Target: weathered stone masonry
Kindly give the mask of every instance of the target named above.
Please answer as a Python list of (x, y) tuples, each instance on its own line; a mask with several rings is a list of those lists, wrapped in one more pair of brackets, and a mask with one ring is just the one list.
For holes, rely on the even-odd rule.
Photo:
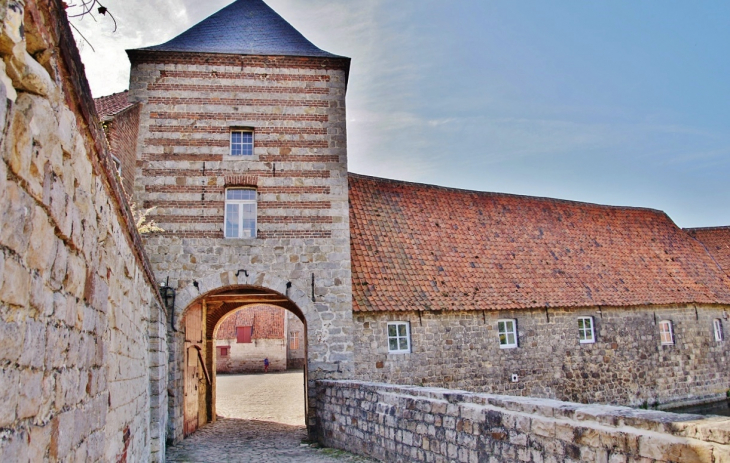
[(165, 320), (150, 269), (114, 171), (61, 2), (29, 2), (0, 0), (0, 87), (2, 140), (0, 170), (0, 422), (0, 461), (138, 461), (162, 459), (166, 413), (159, 405), (165, 401)]
[(625, 407), (575, 404), (546, 399), (525, 398), (472, 393), (464, 391), (389, 385), (380, 383), (349, 381), (322, 381), (323, 393), (319, 396), (317, 410), (322, 423), (320, 439), (325, 445), (342, 448), (390, 462), (408, 462), (412, 461), (480, 463), (514, 462), (555, 463), (589, 462), (610, 463), (649, 462), (697, 462), (718, 463), (730, 461), (730, 421), (721, 417), (705, 418), (699, 416), (637, 410)]
[[(356, 377), (373, 381), (464, 389), (473, 391), (550, 398), (575, 402), (654, 406), (667, 403), (708, 401), (725, 397), (728, 387), (730, 348), (727, 343), (714, 340), (712, 320), (725, 318), (730, 310), (726, 307), (698, 306), (666, 306), (660, 307), (557, 309), (473, 312), (469, 311), (378, 313), (356, 313), (354, 325)], [(389, 355), (386, 330), (387, 321), (406, 321), (410, 323), (412, 353)], [(498, 319), (517, 319), (518, 348), (500, 349), (496, 325)], [(596, 343), (584, 344), (579, 343), (577, 320), (578, 316), (592, 316), (595, 323)], [(673, 321), (675, 345), (661, 345), (657, 321), (666, 319)], [(512, 374), (518, 374), (518, 382), (512, 382)]]

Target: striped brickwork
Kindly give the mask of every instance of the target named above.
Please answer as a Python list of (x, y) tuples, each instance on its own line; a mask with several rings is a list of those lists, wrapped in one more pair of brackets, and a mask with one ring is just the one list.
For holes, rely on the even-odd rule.
[[(218, 55), (131, 51), (130, 99), (141, 103), (134, 199), (145, 208), (155, 207), (149, 216), (166, 231), (147, 236), (145, 246), (158, 280), (168, 280), (178, 291), (175, 319), (178, 325), (190, 301), (223, 289), (239, 287), (261, 287), (288, 295), (306, 320), (308, 379), (343, 378), (352, 376), (352, 308), (347, 173), (345, 95), (349, 59)], [(249, 186), (257, 189), (257, 238), (224, 239), (225, 188), (233, 186)], [(229, 130), (242, 127), (254, 130), (254, 155), (249, 157), (229, 156)], [(182, 404), (177, 397), (171, 405), (170, 437), (178, 439), (182, 428)], [(171, 360), (170, 389), (182, 391), (182, 355)], [(172, 334), (171, 351), (182, 352), (180, 334)]]

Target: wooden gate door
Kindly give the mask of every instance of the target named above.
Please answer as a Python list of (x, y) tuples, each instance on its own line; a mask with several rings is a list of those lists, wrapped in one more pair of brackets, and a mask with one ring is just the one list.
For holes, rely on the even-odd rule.
[(200, 375), (200, 370), (198, 349), (202, 348), (202, 308), (199, 304), (190, 308), (185, 318), (185, 352), (184, 375), (184, 435), (187, 436), (194, 432), (199, 427), (199, 397), (198, 386)]

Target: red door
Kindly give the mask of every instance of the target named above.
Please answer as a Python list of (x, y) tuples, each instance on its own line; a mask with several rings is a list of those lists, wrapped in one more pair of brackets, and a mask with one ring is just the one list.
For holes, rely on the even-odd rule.
[(200, 377), (200, 370), (198, 349), (202, 347), (202, 308), (199, 304), (188, 310), (185, 319), (185, 352), (184, 375), (184, 435), (187, 436), (194, 432), (199, 427), (199, 398), (198, 385)]

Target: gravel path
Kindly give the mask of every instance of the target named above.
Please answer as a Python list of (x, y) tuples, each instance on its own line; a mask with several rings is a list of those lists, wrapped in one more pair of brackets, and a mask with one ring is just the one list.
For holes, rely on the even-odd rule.
[(218, 416), (252, 420), (270, 421), (292, 425), (305, 426), (304, 395), (304, 380), (302, 371), (243, 375), (217, 375), (217, 385), (216, 412)]
[(310, 447), (306, 442), (306, 429), (304, 425), (304, 389), (302, 371), (248, 375), (218, 375), (217, 380), (217, 413), (220, 418), (215, 423), (206, 425), (180, 443), (167, 449), (167, 462), (210, 463), (237, 462), (292, 463), (363, 463), (376, 461), (333, 449)]

